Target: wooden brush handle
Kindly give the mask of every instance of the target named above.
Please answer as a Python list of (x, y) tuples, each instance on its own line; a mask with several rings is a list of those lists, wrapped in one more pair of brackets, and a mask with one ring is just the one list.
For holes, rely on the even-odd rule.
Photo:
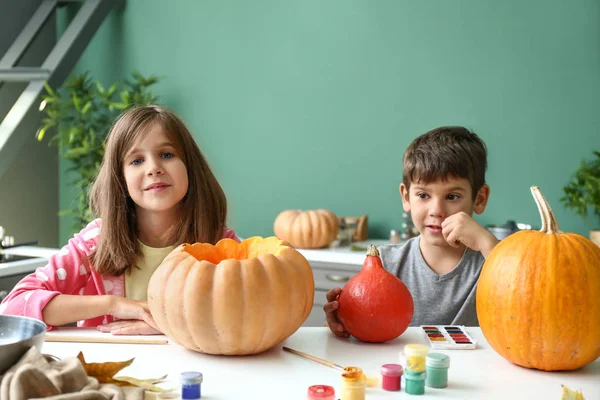
[(302, 357), (313, 361), (329, 367), (343, 371), (343, 366), (328, 361), (311, 355), (300, 351), (289, 348), (284, 346), (282, 350), (287, 351)]
[(168, 344), (168, 340), (164, 338), (143, 339), (134, 337), (123, 337), (111, 335), (107, 335), (106, 337), (100, 336), (91, 336), (69, 335), (47, 335), (45, 337), (45, 342), (63, 342), (86, 343), (106, 343), (129, 344)]

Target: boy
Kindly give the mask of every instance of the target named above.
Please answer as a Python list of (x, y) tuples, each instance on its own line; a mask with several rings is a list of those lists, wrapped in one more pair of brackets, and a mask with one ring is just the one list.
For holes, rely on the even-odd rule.
[[(477, 135), (463, 127), (440, 127), (424, 134), (414, 140), (405, 151), (403, 159), (403, 178), (400, 189), (404, 211), (411, 213), (412, 220), (420, 235), (407, 241), (404, 245), (384, 245), (379, 248), (383, 266), (405, 283), (413, 297), (415, 308), (411, 326), (433, 324), (478, 326), (475, 302), (477, 282), (485, 259), (498, 242), (497, 238), (471, 218), (473, 212), (480, 214), (485, 210), (491, 189), (485, 182), (487, 152), (485, 144)], [(333, 288), (327, 294), (327, 303), (324, 307), (329, 327), (335, 335), (342, 337), (349, 336), (337, 318), (338, 298), (342, 288)]]

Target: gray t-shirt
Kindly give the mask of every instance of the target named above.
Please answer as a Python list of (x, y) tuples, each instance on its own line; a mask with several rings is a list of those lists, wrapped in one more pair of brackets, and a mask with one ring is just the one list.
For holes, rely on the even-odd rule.
[(412, 295), (415, 307), (413, 318), (410, 325), (415, 326), (430, 324), (451, 325), (479, 326), (476, 310), (476, 290), (479, 277), (485, 259), (481, 253), (467, 248), (458, 264), (448, 273), (439, 275), (428, 266), (423, 257), (419, 247), (420, 237), (409, 239), (404, 245), (386, 245), (378, 247), (384, 268), (399, 277), (408, 288)]

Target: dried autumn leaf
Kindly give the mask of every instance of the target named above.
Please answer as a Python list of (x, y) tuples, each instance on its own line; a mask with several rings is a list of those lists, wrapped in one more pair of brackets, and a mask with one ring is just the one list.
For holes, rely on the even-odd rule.
[(113, 377), (119, 371), (128, 366), (133, 362), (134, 358), (126, 361), (120, 362), (89, 363), (86, 362), (82, 352), (80, 352), (77, 357), (83, 366), (88, 376), (93, 377), (97, 379), (99, 383), (111, 383), (115, 384), (117, 381), (114, 380)]
[(583, 393), (579, 390), (575, 391), (564, 385), (560, 385), (562, 386), (562, 400), (585, 400), (583, 396)]
[(164, 389), (154, 385), (153, 383), (157, 383), (163, 381), (167, 375), (163, 376), (164, 377), (153, 379), (139, 379), (127, 376), (112, 377), (116, 381), (125, 382), (135, 386), (143, 388), (146, 390), (154, 392), (167, 392), (173, 389)]

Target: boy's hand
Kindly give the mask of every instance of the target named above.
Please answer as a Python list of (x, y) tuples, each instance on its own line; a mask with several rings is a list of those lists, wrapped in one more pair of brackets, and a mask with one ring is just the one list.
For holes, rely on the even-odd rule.
[(336, 336), (341, 337), (349, 337), (348, 333), (343, 326), (339, 321), (337, 315), (337, 311), (339, 306), (339, 302), (337, 301), (342, 289), (340, 288), (334, 288), (330, 290), (326, 293), (327, 302), (323, 308), (326, 314), (326, 320), (328, 325), (330, 329)]
[(485, 259), (499, 241), (493, 234), (480, 225), (470, 216), (464, 212), (459, 212), (448, 217), (442, 223), (442, 233), (446, 241), (453, 247), (458, 247), (462, 244), (476, 251), (480, 251)]

